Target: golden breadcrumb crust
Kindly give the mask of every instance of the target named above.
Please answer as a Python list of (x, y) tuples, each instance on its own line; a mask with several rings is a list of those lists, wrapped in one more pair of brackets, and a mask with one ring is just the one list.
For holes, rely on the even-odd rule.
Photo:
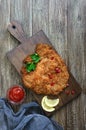
[[(45, 44), (39, 43), (41, 44), (37, 44), (35, 52), (39, 54), (40, 58), (41, 58), (39, 62), (38, 62), (35, 70), (31, 72), (27, 72), (26, 68), (25, 67), (24, 65), (21, 69), (22, 78), (24, 85), (28, 88), (29, 88), (34, 91), (38, 94), (52, 95), (56, 95), (62, 91), (66, 86), (67, 88), (67, 83), (69, 78), (69, 74), (67, 70), (67, 68), (63, 60), (62, 59), (57, 53), (52, 46), (48, 45), (49, 44)], [(32, 60), (29, 54), (24, 60), (23, 62), (26, 63), (33, 61)], [(57, 70), (58, 68), (59, 70), (59, 71)]]

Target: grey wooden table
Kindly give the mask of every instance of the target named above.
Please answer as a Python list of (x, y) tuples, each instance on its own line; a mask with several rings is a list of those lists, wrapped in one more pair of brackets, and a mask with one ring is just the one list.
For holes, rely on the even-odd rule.
[[(21, 84), (21, 80), (19, 75), (18, 74), (15, 69), (8, 60), (6, 56), (6, 53), (13, 48), (17, 46), (18, 46), (19, 42), (12, 37), (10, 35), (7, 30), (7, 26), (10, 22), (12, 20), (18, 20), (22, 25), (28, 37), (29, 36), (30, 36), (37, 32), (41, 29), (45, 32), (56, 49), (65, 61), (66, 63), (69, 67), (76, 80), (78, 81), (82, 88), (82, 93), (78, 98), (74, 100), (56, 113), (53, 117), (54, 119), (60, 123), (61, 123), (64, 128), (64, 130), (85, 130), (86, 128), (86, 75), (86, 0), (0, 0), (0, 95), (1, 97), (5, 97), (7, 89), (12, 85), (15, 84)], [(33, 99), (27, 89), (27, 97), (26, 102), (28, 102), (32, 100)], [(19, 108), (14, 107), (14, 111)]]

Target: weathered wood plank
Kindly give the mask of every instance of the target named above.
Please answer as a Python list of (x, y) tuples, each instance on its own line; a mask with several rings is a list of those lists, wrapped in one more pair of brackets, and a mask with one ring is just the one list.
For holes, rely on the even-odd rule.
[(7, 31), (7, 29), (6, 29), (10, 19), (10, 0), (1, 0), (0, 3), (0, 96), (5, 97), (6, 95), (6, 91), (8, 87), (10, 84), (10, 80), (9, 73), (10, 67), (7, 60), (6, 56), (6, 52), (9, 50), (10, 46), (9, 37), (9, 33)]
[(49, 5), (49, 36), (51, 40), (51, 41), (56, 48), (59, 53), (63, 58), (65, 61), (66, 63), (67, 61), (67, 0), (63, 1), (65, 0), (54, 0), (54, 3), (53, 0), (50, 0)]
[[(85, 36), (85, 26), (86, 22), (85, 19), (86, 14), (85, 14), (84, 10), (86, 7), (86, 1), (84, 0), (72, 0), (68, 1), (68, 33), (68, 64), (70, 69), (75, 77), (82, 87), (83, 88), (85, 88), (85, 84), (84, 79), (86, 79), (85, 71), (86, 67), (85, 62), (85, 57), (86, 55), (84, 55), (84, 46), (86, 41), (85, 41), (83, 36)], [(86, 128), (86, 122), (84, 120), (83, 116), (86, 116), (86, 113), (83, 113), (86, 112), (86, 105), (85, 103), (86, 95), (82, 94), (78, 99), (72, 102), (68, 108), (67, 106), (67, 128), (68, 130), (72, 129), (77, 130), (85, 130)], [(84, 112), (83, 111), (84, 109)]]
[(49, 6), (48, 8), (49, 4), (49, 0), (33, 0), (33, 5), (32, 9), (33, 7), (32, 13), (32, 17), (33, 15), (32, 20), (32, 25), (33, 29), (32, 27), (33, 33), (33, 34), (37, 32), (42, 29), (47, 35), (48, 33), (48, 28), (49, 30), (48, 24), (49, 26), (49, 20), (48, 22), (49, 18), (48, 19), (49, 15), (48, 12)]
[[(58, 52), (62, 57), (65, 61), (67, 65), (67, 0), (63, 1), (65, 0), (53, 0), (55, 1), (51, 0), (50, 0), (49, 5), (49, 37), (52, 43), (55, 47)], [(64, 129), (66, 129), (66, 107), (63, 108), (56, 113), (56, 115), (54, 115), (54, 119), (56, 120), (63, 125)]]

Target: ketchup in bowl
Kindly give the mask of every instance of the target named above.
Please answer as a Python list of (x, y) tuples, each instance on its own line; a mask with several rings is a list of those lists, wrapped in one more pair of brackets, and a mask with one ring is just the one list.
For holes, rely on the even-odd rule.
[(23, 102), (25, 97), (25, 91), (22, 87), (18, 85), (16, 85), (12, 86), (12, 87), (8, 89), (7, 93), (7, 97), (8, 101), (9, 101), (14, 104), (19, 104)]

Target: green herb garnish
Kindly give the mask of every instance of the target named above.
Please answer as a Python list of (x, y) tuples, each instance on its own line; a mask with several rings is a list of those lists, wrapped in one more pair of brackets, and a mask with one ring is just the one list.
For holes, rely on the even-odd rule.
[(31, 55), (30, 56), (32, 60), (32, 62), (30, 62), (26, 63), (26, 68), (27, 72), (30, 72), (35, 70), (36, 69), (36, 65), (40, 60), (40, 56), (36, 53), (35, 53)]
[(27, 72), (30, 72), (35, 70), (36, 66), (36, 64), (32, 62), (28, 63), (26, 65)]
[(31, 57), (34, 63), (38, 63), (40, 60), (40, 56), (36, 53), (35, 53), (31, 55)]

